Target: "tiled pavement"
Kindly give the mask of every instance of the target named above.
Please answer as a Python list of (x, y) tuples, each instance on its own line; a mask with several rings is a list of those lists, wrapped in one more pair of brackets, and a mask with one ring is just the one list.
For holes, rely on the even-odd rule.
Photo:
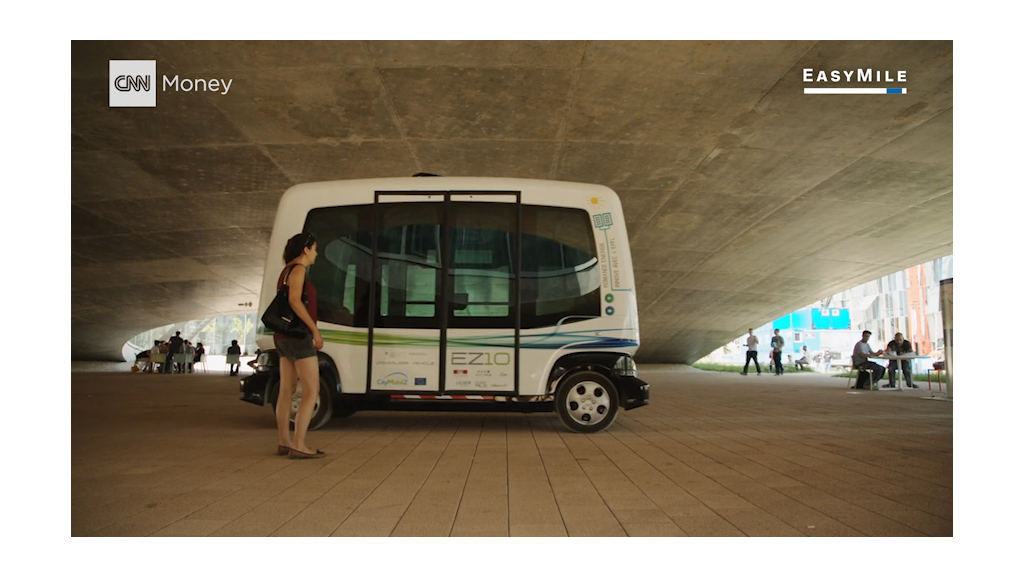
[(271, 410), (238, 401), (237, 380), (226, 376), (72, 373), (72, 535), (193, 536), (207, 535), (462, 536), (953, 536), (953, 403), (921, 400), (928, 391), (848, 393), (845, 380), (812, 374), (759, 377), (725, 373), (643, 371), (642, 377), (653, 384), (651, 405), (621, 414), (607, 433), (580, 435), (564, 430), (553, 413), (414, 411), (363, 411), (310, 434), (310, 443), (329, 453), (323, 460), (295, 461), (274, 455), (276, 436)]

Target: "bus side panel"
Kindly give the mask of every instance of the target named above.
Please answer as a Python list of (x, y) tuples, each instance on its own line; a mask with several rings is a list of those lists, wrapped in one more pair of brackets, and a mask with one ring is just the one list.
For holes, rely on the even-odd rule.
[(447, 341), (445, 373), (445, 390), (451, 392), (472, 392), (476, 393), (497, 392), (515, 392), (515, 334), (512, 328), (479, 329), (449, 328), (447, 332)]
[(556, 362), (564, 356), (580, 352), (606, 352), (633, 355), (637, 349), (637, 330), (629, 329), (599, 327), (601, 320), (594, 320), (575, 323), (552, 328), (524, 331), (522, 335), (520, 395), (546, 395), (548, 392), (546, 388), (550, 373)]
[(370, 390), (414, 393), (439, 391), (441, 363), (439, 341), (439, 329), (423, 329), (375, 328), (373, 339)]
[(368, 330), (364, 328), (355, 328), (324, 323), (318, 323), (324, 342), (323, 352), (329, 355), (334, 361), (339, 373), (342, 387), (341, 392), (348, 394), (360, 394), (366, 391), (367, 365), (367, 342)]
[(523, 189), (522, 203), (585, 209), (588, 213), (601, 275), (601, 309), (599, 318), (555, 326), (522, 331), (520, 395), (545, 395), (549, 374), (555, 363), (564, 356), (584, 351), (635, 354), (639, 345), (639, 319), (631, 255), (621, 202), (612, 190), (599, 186), (588, 186), (579, 190), (561, 191), (557, 194), (545, 193), (541, 190)]

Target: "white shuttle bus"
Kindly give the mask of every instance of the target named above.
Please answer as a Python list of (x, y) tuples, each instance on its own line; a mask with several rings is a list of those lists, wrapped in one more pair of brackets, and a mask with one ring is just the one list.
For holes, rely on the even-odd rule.
[[(260, 301), (261, 312), (274, 299), (286, 239), (300, 232), (310, 232), (317, 238), (319, 257), (307, 274), (317, 290), (317, 316), (325, 347), (319, 352), (321, 381), (319, 398), (310, 428), (316, 429), (335, 416), (400, 400), (554, 402), (555, 411), (565, 425), (576, 432), (597, 432), (611, 425), (620, 409), (627, 410), (648, 404), (649, 385), (637, 378), (633, 357), (639, 345), (638, 313), (631, 258), (621, 203), (612, 189), (598, 185), (524, 179), (445, 177), (416, 177), (311, 183), (293, 186), (281, 198), (271, 236)], [(262, 327), (258, 340), (262, 351), (256, 373), (242, 381), (241, 399), (260, 405), (276, 405), (278, 377), (272, 335)]]

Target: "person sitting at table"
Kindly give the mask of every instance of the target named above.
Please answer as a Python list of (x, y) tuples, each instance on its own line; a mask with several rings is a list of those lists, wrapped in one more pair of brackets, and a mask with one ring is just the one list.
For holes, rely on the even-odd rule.
[(154, 372), (154, 363), (152, 359), (155, 356), (160, 353), (160, 346), (161, 342), (155, 339), (153, 347), (149, 351), (147, 358), (148, 361), (142, 371), (145, 372)]
[[(874, 352), (868, 343), (867, 343), (872, 333), (865, 329), (862, 333), (862, 339), (855, 344), (851, 360), (854, 368), (858, 370), (862, 368), (870, 369), (872, 376), (872, 380), (865, 388), (871, 388), (880, 381), (885, 372), (885, 368), (881, 365), (869, 360), (868, 357), (878, 357), (882, 355), (883, 351)], [(861, 388), (859, 374), (855, 388)]]
[(186, 362), (182, 365), (184, 370), (185, 371), (191, 373), (193, 368), (191, 360), (194, 358), (195, 353), (195, 349), (189, 340), (185, 340), (184, 352), (186, 356)]
[[(891, 354), (913, 354), (913, 349), (911, 343), (903, 337), (902, 333), (896, 333), (894, 339), (887, 344), (886, 350)], [(918, 388), (912, 381), (911, 360), (900, 360), (903, 375), (908, 387), (913, 388)], [(897, 360), (889, 360), (888, 370), (889, 387), (895, 387), (895, 374), (897, 367)]]

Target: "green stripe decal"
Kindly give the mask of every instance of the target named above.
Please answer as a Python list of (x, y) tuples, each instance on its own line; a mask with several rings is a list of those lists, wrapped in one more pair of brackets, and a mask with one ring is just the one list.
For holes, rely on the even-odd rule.
[[(555, 333), (532, 335), (520, 335), (520, 347), (528, 349), (556, 349), (565, 347), (576, 348), (611, 348), (637, 346), (635, 340), (596, 335), (597, 330), (591, 331), (575, 331), (561, 334)], [(402, 335), (382, 334), (378, 332), (374, 334), (373, 346), (394, 347), (439, 347), (438, 337), (422, 337)], [(492, 335), (461, 338), (448, 338), (448, 345), (454, 347), (490, 347), (513, 348), (515, 344), (514, 335)], [(358, 346), (368, 346), (367, 332), (355, 332), (340, 330), (322, 330), (321, 334), (325, 342)], [(609, 332), (615, 330), (600, 330), (600, 332)]]

